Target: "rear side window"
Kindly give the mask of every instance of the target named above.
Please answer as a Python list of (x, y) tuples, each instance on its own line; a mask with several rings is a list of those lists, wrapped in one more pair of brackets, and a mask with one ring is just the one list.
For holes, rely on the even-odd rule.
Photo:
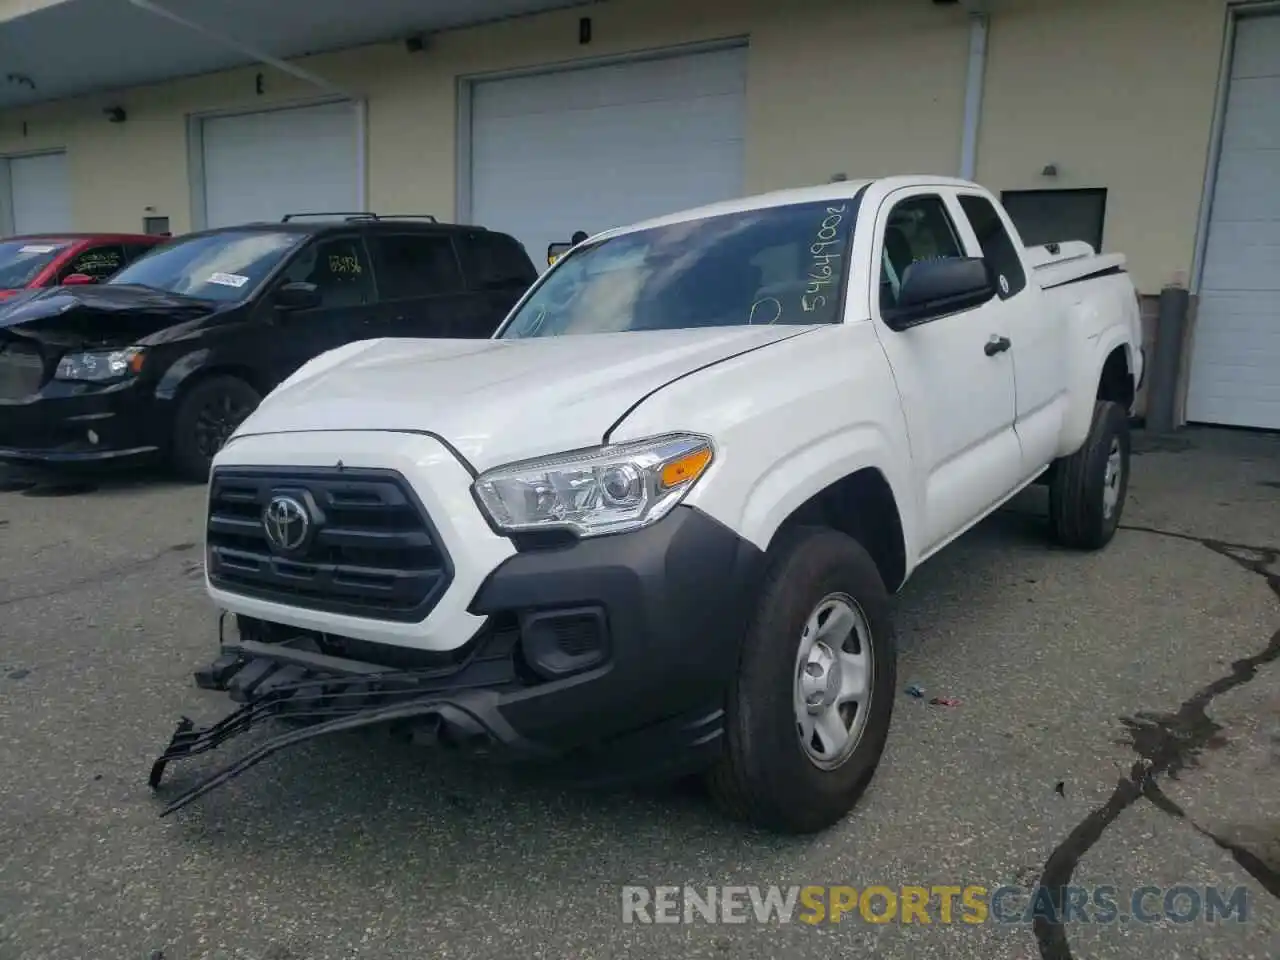
[(532, 284), (538, 275), (523, 247), (512, 238), (503, 234), (483, 232), (469, 232), (458, 236), (459, 252), (464, 270), (472, 286), (483, 289), (522, 288)]
[(1025, 274), (1015, 246), (993, 205), (983, 197), (972, 195), (960, 195), (959, 202), (973, 228), (985, 257), (990, 263), (999, 279), (999, 294), (1003, 300), (1014, 296), (1026, 286)]
[(61, 272), (60, 280), (72, 274), (82, 274), (93, 277), (96, 282), (107, 279), (123, 267), (125, 263), (125, 253), (122, 245), (104, 245), (92, 247), (78, 254)]
[(379, 235), (370, 238), (380, 297), (385, 300), (426, 297), (460, 292), (464, 286), (461, 270), (450, 237), (443, 235), (417, 234)]

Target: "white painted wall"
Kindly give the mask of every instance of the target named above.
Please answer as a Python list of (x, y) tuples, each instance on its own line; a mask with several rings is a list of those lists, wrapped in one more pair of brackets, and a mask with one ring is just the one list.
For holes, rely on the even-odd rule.
[[(454, 215), (459, 167), (457, 94), (460, 78), (736, 37), (748, 37), (743, 183), (748, 192), (821, 182), (842, 171), (850, 176), (958, 171), (968, 43), (966, 10), (917, 0), (795, 0), (607, 0), (591, 7), (595, 39), (579, 45), (576, 9), (438, 34), (423, 53), (410, 54), (399, 41), (305, 59), (303, 66), (368, 98), (368, 196), (372, 207)], [(1146, 294), (1189, 272), (1213, 111), (1226, 0), (993, 0), (977, 177), (990, 189), (1107, 185), (1107, 246), (1127, 253), (1135, 279)], [(98, 96), (0, 114), (0, 155), (67, 148), (77, 228), (138, 229), (147, 213), (169, 216), (175, 231), (190, 229), (192, 204), (187, 151), (189, 114), (295, 103), (318, 96), (315, 88), (265, 67), (191, 78), (112, 94), (129, 111), (126, 124), (105, 123)], [(1049, 161), (1059, 164), (1060, 176), (1048, 183), (1039, 172)], [(101, 189), (103, 170), (114, 172), (110, 190)], [(266, 82), (260, 95), (254, 80), (260, 71)]]

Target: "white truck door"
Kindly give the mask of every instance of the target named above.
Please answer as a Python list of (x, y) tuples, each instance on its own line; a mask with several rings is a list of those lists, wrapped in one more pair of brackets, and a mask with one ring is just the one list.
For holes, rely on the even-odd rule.
[(957, 200), (980, 249), (998, 277), (999, 293), (989, 310), (1009, 336), (1016, 384), (1016, 429), (1023, 455), (1023, 480), (1032, 479), (1052, 461), (1056, 453), (1068, 404), (1066, 327), (1059, 312), (1034, 282), (1028, 283), (1029, 268), (1021, 254), (1022, 245), (1014, 226), (982, 192), (958, 189)]
[(871, 310), (902, 399), (917, 480), (922, 533), (921, 558), (933, 552), (983, 516), (1014, 489), (1022, 471), (1021, 452), (1014, 429), (1015, 387), (1012, 357), (997, 339), (1006, 334), (990, 304), (937, 315), (897, 331), (887, 324), (882, 313), (896, 305), (901, 279), (909, 264), (923, 259), (973, 256), (955, 222), (960, 209), (945, 189), (910, 188), (888, 195), (877, 214), (872, 257), (880, 267), (880, 296), (872, 296)]

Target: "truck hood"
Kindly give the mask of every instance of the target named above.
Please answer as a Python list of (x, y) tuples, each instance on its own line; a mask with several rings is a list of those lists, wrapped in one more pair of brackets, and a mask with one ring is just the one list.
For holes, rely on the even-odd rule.
[(599, 334), (508, 340), (442, 339), (385, 339), (364, 341), (321, 355), (272, 392), (237, 432), (238, 436), (329, 430), (428, 432), (446, 440), (478, 471), (518, 460), (596, 445), (630, 408), (658, 388), (701, 368), (815, 329), (795, 325), (771, 327), (733, 327)]
[(0, 302), (0, 330), (62, 348), (107, 348), (132, 345), (162, 330), (210, 315), (219, 308), (218, 304), (132, 285), (85, 286), (76, 287), (54, 287)]

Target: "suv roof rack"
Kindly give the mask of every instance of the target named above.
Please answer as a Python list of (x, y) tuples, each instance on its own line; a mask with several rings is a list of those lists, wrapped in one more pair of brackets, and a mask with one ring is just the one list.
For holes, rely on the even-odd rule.
[(433, 223), (438, 222), (437, 218), (433, 215), (429, 214), (378, 214), (370, 216), (374, 219), (384, 220), (387, 219), (419, 219), (428, 221)]
[(326, 211), (322, 212), (296, 213), (286, 214), (280, 222), (289, 222), (296, 219), (308, 217), (329, 218), (342, 218), (348, 221), (361, 220), (406, 219), (419, 219), (431, 222), (439, 222), (434, 215), (426, 214), (389, 214), (381, 215), (366, 211)]
[(372, 213), (356, 211), (324, 211), (322, 212), (290, 213), (283, 216), (280, 222), (286, 223), (296, 219), (312, 217), (327, 218), (344, 218), (349, 219), (374, 217)]

